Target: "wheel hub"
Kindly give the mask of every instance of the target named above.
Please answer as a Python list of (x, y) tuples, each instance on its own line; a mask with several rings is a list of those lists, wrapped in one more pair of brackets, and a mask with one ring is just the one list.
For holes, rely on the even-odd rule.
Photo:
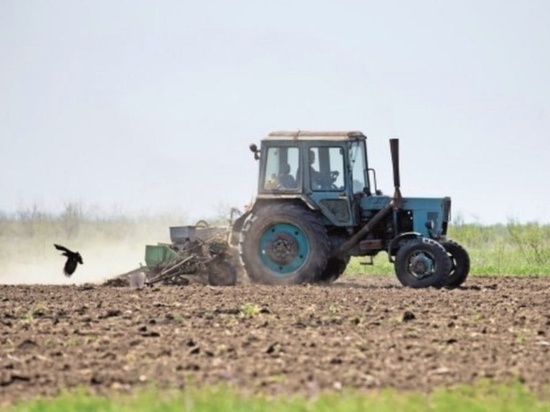
[(281, 265), (285, 265), (290, 263), (296, 258), (298, 251), (298, 245), (295, 239), (291, 236), (287, 234), (283, 233), (278, 233), (272, 238), (270, 246), (266, 249), (266, 253), (269, 258), (274, 262)]
[(417, 278), (420, 279), (431, 275), (434, 269), (433, 265), (433, 261), (427, 256), (423, 253), (420, 253), (413, 256), (410, 260), (409, 269), (411, 274)]

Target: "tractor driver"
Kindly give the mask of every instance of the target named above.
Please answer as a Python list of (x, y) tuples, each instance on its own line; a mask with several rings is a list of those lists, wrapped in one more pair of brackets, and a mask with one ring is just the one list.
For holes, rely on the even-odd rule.
[(281, 167), (280, 173), (278, 179), (279, 183), (282, 188), (291, 189), (297, 188), (296, 187), (296, 181), (292, 174), (290, 174), (291, 170), (291, 168), (289, 164), (288, 163), (284, 163)]

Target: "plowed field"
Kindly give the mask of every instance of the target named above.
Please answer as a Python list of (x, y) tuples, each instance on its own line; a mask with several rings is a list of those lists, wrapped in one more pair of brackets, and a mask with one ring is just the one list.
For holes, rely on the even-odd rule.
[(470, 278), (464, 287), (454, 290), (415, 290), (401, 287), (393, 277), (346, 276), (331, 286), (274, 287), (251, 285), (216, 287), (194, 284), (186, 286), (157, 286), (140, 290), (102, 285), (43, 286), (39, 285), (0, 285), (0, 405), (40, 395), (56, 395), (60, 390), (83, 386), (94, 392), (129, 391), (152, 384), (162, 387), (178, 388), (193, 385), (225, 383), (241, 390), (273, 394), (300, 393), (308, 395), (327, 389), (392, 387), (428, 391), (433, 388), (488, 379), (499, 382), (519, 380), (535, 391), (547, 395), (550, 382), (550, 278)]

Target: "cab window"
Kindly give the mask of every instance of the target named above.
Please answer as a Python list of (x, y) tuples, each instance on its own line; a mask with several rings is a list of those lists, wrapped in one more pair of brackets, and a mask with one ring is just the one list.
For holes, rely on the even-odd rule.
[(269, 147), (266, 153), (265, 170), (264, 174), (263, 189), (270, 191), (292, 191), (298, 189), (298, 180), (296, 173), (298, 169), (299, 159), (299, 149), (295, 147)]
[(345, 189), (344, 172), (344, 152), (342, 147), (327, 147), (323, 146), (317, 147), (314, 146), (309, 149), (308, 155), (309, 167), (309, 180), (310, 188), (315, 191), (340, 191)]

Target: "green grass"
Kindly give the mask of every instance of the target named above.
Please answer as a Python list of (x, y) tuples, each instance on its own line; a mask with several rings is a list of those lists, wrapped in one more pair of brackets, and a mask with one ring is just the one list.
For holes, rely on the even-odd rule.
[(271, 397), (255, 395), (240, 395), (227, 388), (188, 389), (184, 391), (172, 391), (142, 390), (130, 395), (113, 395), (109, 397), (93, 396), (88, 394), (83, 390), (65, 393), (53, 399), (37, 399), (10, 407), (5, 412), (72, 411), (136, 412), (145, 411), (220, 411), (229, 412), (250, 411), (291, 412), (295, 411), (336, 412), (354, 412), (435, 411), (473, 412), (480, 411), (524, 411), (535, 412), (550, 411), (550, 401), (539, 398), (519, 383), (507, 385), (482, 384), (478, 386), (462, 386), (455, 389), (439, 389), (430, 394), (424, 394), (417, 392), (406, 392), (389, 389), (368, 392), (346, 391), (321, 394), (312, 398), (300, 396), (287, 396)]

